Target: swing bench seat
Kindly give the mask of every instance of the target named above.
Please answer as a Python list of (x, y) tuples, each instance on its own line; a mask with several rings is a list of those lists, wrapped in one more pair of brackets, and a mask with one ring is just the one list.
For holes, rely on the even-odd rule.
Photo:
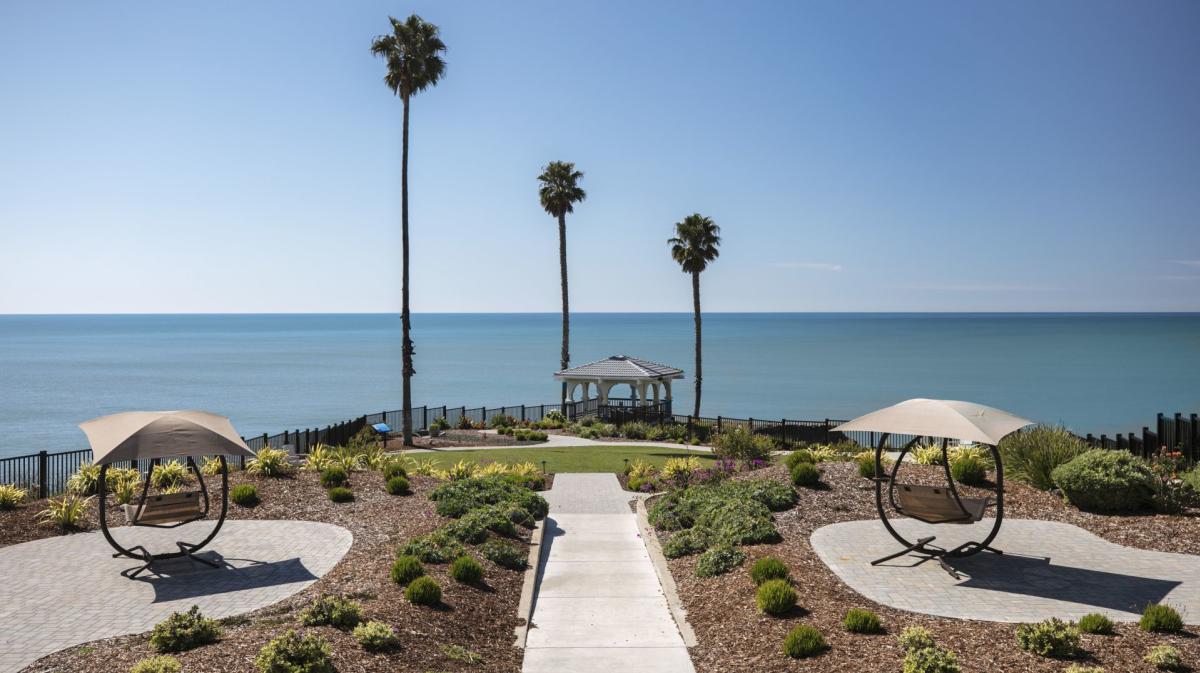
[(961, 497), (958, 501), (947, 488), (923, 485), (904, 484), (896, 483), (897, 508), (902, 514), (930, 524), (952, 523), (963, 524), (976, 523), (982, 519), (986, 510), (992, 503), (992, 499), (988, 497), (979, 498)]
[(198, 491), (188, 491), (171, 494), (152, 495), (146, 498), (139, 504), (127, 504), (122, 506), (127, 520), (130, 525), (160, 526), (164, 525), (184, 523), (202, 518), (205, 514), (201, 499), (202, 493)]

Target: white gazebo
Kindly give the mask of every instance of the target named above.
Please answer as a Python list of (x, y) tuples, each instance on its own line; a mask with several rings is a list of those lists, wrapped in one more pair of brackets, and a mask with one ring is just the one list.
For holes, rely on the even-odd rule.
[[(635, 405), (657, 404), (661, 401), (670, 402), (672, 398), (671, 387), (674, 380), (683, 378), (684, 372), (677, 368), (625, 355), (615, 355), (604, 359), (556, 372), (554, 378), (565, 383), (565, 398), (562, 402), (589, 401), (591, 393), (591, 386), (595, 386), (596, 398), (601, 405), (608, 404), (612, 387), (624, 384), (631, 386), (630, 401)], [(581, 390), (580, 400), (575, 400), (576, 390)]]

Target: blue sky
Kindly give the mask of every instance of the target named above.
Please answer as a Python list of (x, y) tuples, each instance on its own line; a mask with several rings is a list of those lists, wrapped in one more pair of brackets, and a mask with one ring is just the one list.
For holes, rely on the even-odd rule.
[(1192, 2), (864, 3), (370, 2), (51, 3), (29, 1), (0, 4), (0, 290), (0, 312), (398, 311), (400, 102), (381, 84), (382, 65), (367, 49), (390, 15), (417, 13), (440, 26), (449, 48), (445, 81), (414, 99), (412, 165), (413, 306), (416, 311), (555, 311), (559, 305), (555, 222), (538, 207), (535, 177), (549, 159), (576, 161), (590, 196), (568, 220), (572, 308), (581, 311), (688, 311), (691, 290), (664, 245), (674, 221), (699, 210), (723, 226), (723, 256), (703, 278), (706, 311), (1200, 310), (1200, 4)]

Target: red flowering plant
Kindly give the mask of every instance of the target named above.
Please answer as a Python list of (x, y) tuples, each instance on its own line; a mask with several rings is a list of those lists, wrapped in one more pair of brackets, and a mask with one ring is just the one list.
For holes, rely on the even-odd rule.
[(1186, 481), (1178, 476), (1188, 465), (1182, 450), (1169, 451), (1164, 444), (1149, 462), (1152, 470), (1156, 476), (1152, 498), (1155, 509), (1163, 513), (1178, 514), (1190, 507), (1200, 507), (1200, 494)]

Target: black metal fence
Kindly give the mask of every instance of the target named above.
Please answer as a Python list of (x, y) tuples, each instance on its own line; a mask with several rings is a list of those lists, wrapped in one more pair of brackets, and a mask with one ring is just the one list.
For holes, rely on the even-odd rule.
[[(706, 437), (732, 427), (742, 427), (757, 434), (769, 435), (783, 445), (852, 441), (866, 447), (875, 447), (879, 434), (872, 432), (838, 432), (833, 428), (846, 421), (831, 419), (811, 420), (700, 417), (672, 414), (670, 402), (641, 404), (625, 399), (608, 399), (604, 405), (593, 399), (582, 402), (484, 407), (421, 406), (412, 408), (413, 432), (425, 432), (436, 418), (444, 418), (454, 428), (464, 416), (476, 425), (485, 424), (496, 415), (510, 416), (521, 421), (538, 422), (552, 411), (558, 411), (571, 420), (592, 416), (619, 425), (629, 422), (668, 423), (687, 424), (689, 435)], [(1144, 458), (1151, 457), (1163, 448), (1180, 451), (1190, 465), (1200, 460), (1200, 423), (1194, 413), (1186, 417), (1178, 412), (1172, 417), (1159, 413), (1153, 431), (1145, 425), (1140, 434), (1130, 433), (1112, 436), (1087, 434), (1081, 438), (1090, 446), (1129, 451)], [(13, 484), (27, 489), (39, 499), (65, 491), (68, 478), (83, 464), (91, 461), (91, 449), (53, 453), (43, 452), (0, 459), (0, 484)], [(402, 426), (402, 410), (393, 410), (368, 414), (322, 427), (287, 430), (273, 435), (265, 434), (244, 438), (249, 448), (255, 451), (265, 447), (284, 449), (296, 454), (305, 454), (318, 444), (335, 446), (344, 445), (366, 426), (382, 422), (394, 428)], [(893, 434), (889, 445), (897, 447), (915, 438)], [(121, 461), (116, 466), (146, 468), (130, 461)], [(246, 466), (244, 456), (239, 466)]]

